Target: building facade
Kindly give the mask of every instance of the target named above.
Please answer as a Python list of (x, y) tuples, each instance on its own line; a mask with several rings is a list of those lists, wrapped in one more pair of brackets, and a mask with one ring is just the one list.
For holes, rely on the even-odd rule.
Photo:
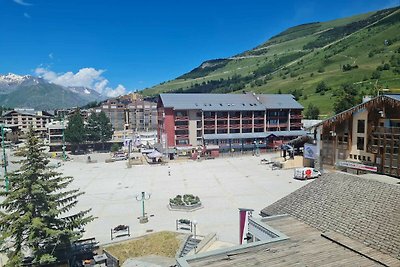
[(110, 99), (103, 103), (99, 108), (95, 108), (95, 112), (99, 112), (104, 111), (108, 118), (109, 118), (114, 130), (114, 139), (121, 140), (128, 138), (133, 138), (137, 133), (148, 132), (154, 133), (157, 128), (157, 103), (147, 101), (137, 98), (125, 98), (119, 99)]
[(334, 116), (314, 126), (315, 137), (319, 146), (320, 156), (318, 160), (321, 164), (329, 165), (355, 172), (371, 171), (400, 177), (400, 160), (399, 156), (400, 138), (400, 95), (381, 95)]
[(36, 111), (33, 109), (15, 109), (5, 113), (2, 117), (2, 122), (7, 125), (14, 125), (18, 126), (19, 132), (23, 137), (28, 131), (31, 124), (32, 128), (33, 126), (34, 131), (38, 133), (42, 136), (46, 136), (47, 131), (46, 126), (50, 121), (53, 116), (49, 113), (45, 111)]
[(231, 151), (239, 151), (268, 148), (275, 141), (285, 141), (304, 134), (301, 121), (303, 107), (295, 101), (292, 95), (270, 95), (266, 94), (258, 95), (248, 93), (246, 94), (161, 94), (158, 103), (158, 140), (165, 148), (177, 147), (218, 146), (220, 152)]

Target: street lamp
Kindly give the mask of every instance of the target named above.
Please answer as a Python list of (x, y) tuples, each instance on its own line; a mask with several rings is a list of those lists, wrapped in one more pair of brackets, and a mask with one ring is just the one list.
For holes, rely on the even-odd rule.
[(7, 174), (7, 161), (5, 147), (5, 131), (8, 130), (9, 132), (9, 129), (5, 129), (5, 125), (1, 124), (3, 125), (0, 125), (2, 140), (2, 146), (3, 158), (4, 172), (5, 188), (7, 193), (9, 189), (9, 180)]
[(141, 195), (136, 195), (136, 200), (142, 202), (142, 215), (143, 216), (139, 217), (139, 222), (143, 224), (148, 222), (148, 217), (146, 215), (144, 205), (145, 200), (149, 200), (151, 196), (151, 193), (147, 193), (143, 191), (142, 193), (141, 191)]

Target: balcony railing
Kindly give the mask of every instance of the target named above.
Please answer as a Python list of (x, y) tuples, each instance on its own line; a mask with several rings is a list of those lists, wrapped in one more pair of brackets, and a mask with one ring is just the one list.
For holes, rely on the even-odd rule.
[(177, 125), (179, 126), (175, 126), (175, 130), (188, 130), (189, 126), (188, 128), (188, 125)]
[(175, 121), (185, 121), (189, 120), (189, 117), (187, 116), (176, 116), (175, 119)]
[(303, 119), (303, 115), (295, 114), (289, 116), (291, 117), (289, 118), (294, 119)]
[(187, 139), (190, 137), (187, 135), (177, 135), (176, 134), (175, 139)]
[(230, 127), (230, 129), (240, 129), (240, 124), (231, 124)]
[(400, 134), (400, 127), (372, 127), (372, 134), (378, 134), (376, 133), (383, 134), (396, 134), (396, 135)]
[(214, 123), (213, 125), (204, 125), (204, 128), (207, 129), (214, 129), (215, 127)]

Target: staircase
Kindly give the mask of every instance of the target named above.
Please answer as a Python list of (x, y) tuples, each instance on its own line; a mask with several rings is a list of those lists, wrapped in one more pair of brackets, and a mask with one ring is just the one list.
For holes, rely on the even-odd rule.
[(199, 244), (201, 240), (200, 239), (196, 239), (191, 235), (187, 240), (184, 245), (182, 251), (180, 252), (179, 257), (182, 257), (186, 255), (195, 248), (196, 248), (198, 244)]

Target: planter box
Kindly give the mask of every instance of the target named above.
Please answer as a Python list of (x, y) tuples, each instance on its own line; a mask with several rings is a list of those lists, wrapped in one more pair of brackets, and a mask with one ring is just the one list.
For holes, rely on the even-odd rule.
[(171, 204), (171, 202), (168, 206), (170, 210), (183, 211), (192, 211), (197, 210), (203, 207), (201, 202), (198, 203), (190, 205), (181, 205)]

